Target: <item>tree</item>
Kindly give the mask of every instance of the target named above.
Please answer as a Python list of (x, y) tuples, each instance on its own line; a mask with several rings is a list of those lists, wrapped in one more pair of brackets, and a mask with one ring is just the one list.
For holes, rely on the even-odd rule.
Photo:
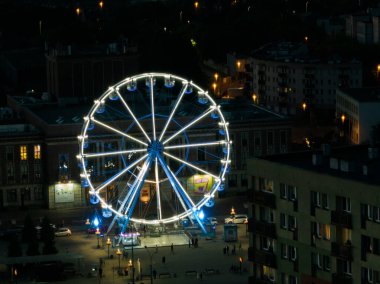
[(17, 257), (22, 256), (22, 251), (19, 240), (17, 236), (18, 235), (15, 235), (11, 237), (10, 242), (8, 248), (8, 257)]
[(54, 238), (55, 238), (54, 232), (54, 228), (51, 226), (49, 218), (45, 216), (42, 221), (41, 227), (41, 239), (44, 244), (42, 253), (45, 254), (54, 254), (58, 252), (55, 246)]

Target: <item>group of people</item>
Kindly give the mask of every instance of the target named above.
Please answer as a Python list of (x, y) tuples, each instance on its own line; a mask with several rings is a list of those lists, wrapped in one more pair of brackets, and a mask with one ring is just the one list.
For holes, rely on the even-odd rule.
[[(226, 255), (226, 254), (229, 255), (230, 248), (227, 244), (223, 249), (223, 254)], [(236, 247), (234, 243), (232, 250), (231, 249), (231, 253), (232, 255), (236, 255)]]
[(196, 238), (191, 237), (193, 238), (189, 239), (189, 249), (192, 245), (194, 247), (198, 247), (198, 240), (197, 236)]

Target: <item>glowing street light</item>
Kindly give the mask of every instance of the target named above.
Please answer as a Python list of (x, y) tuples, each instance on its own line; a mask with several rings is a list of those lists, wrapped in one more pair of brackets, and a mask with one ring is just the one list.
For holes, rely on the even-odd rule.
[(77, 15), (78, 16), (79, 16), (81, 12), (81, 10), (78, 6), (78, 9), (77, 7), (75, 11)]
[(346, 118), (344, 114), (341, 115), (341, 121), (343, 125), (344, 123)]
[[(214, 74), (215, 81), (217, 81), (219, 76), (219, 74), (217, 73)], [(379, 64), (379, 66), (380, 66), (380, 65)]]
[(234, 216), (236, 213), (234, 207), (232, 207), (230, 213), (230, 215)]
[(252, 98), (254, 102), (255, 103), (256, 103), (257, 97), (258, 96), (254, 93), (252, 96)]
[(304, 112), (305, 111), (307, 107), (307, 104), (305, 102), (302, 104), (302, 108)]
[(217, 86), (216, 82), (215, 84), (214, 82), (212, 85), (214, 93), (215, 93)]
[(118, 248), (116, 252), (117, 256), (118, 254), (118, 259), (119, 269), (120, 271), (120, 258), (122, 253), (119, 248)]
[(238, 60), (236, 63), (238, 71), (239, 69), (240, 71), (241, 64), (242, 63)]
[(195, 9), (198, 9), (199, 5), (199, 2), (197, 1), (195, 1), (194, 4)]
[(110, 249), (111, 241), (109, 237), (108, 236), (106, 244), (108, 248), (108, 259), (110, 256)]
[(99, 4), (100, 9), (102, 9), (104, 5), (103, 1), (101, 1), (97, 4)]

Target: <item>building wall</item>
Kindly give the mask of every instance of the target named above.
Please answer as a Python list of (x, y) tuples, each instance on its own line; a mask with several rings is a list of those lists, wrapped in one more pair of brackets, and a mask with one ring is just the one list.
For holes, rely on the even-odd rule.
[[(276, 262), (275, 272), (276, 278), (276, 283), (281, 283), (282, 277), (290, 275), (297, 277), (299, 283), (312, 279), (314, 283), (338, 283), (338, 279), (342, 276), (339, 265), (341, 260), (347, 260), (351, 267), (351, 275), (347, 274), (348, 278), (352, 277), (352, 283), (366, 283), (361, 281), (362, 269), (369, 268), (379, 271), (375, 264), (380, 258), (377, 253), (363, 252), (362, 235), (374, 238), (380, 228), (380, 221), (374, 221), (366, 220), (366, 215), (363, 211), (363, 206), (380, 206), (379, 184), (371, 184), (348, 179), (349, 173), (342, 173), (340, 177), (320, 173), (316, 170), (307, 170), (269, 161), (257, 159), (253, 159), (248, 162), (250, 177), (258, 184), (257, 179), (262, 178), (273, 182), (273, 191), (267, 194), (274, 196), (275, 202), (270, 203), (268, 197), (259, 199), (251, 198), (253, 211), (256, 215), (251, 221), (257, 220), (260, 209), (260, 206), (268, 209), (275, 204), (273, 209), (275, 228), (277, 233), (274, 240), (274, 251)], [(282, 193), (280, 189), (283, 185), (290, 185), (296, 188), (296, 200), (282, 199)], [(313, 230), (313, 223), (319, 223), (329, 227), (329, 237), (315, 237)], [(282, 228), (281, 214), (296, 217), (296, 228), (292, 230)], [(282, 249), (283, 245), (296, 247), (297, 256), (294, 261), (282, 258)], [(337, 257), (331, 249), (335, 245), (351, 251), (352, 257), (351, 262), (349, 256)], [(349, 198), (350, 209), (345, 212), (340, 205), (339, 197)], [(257, 242), (261, 235), (251, 228), (252, 237), (251, 246), (257, 248)], [(348, 225), (343, 219), (336, 221), (332, 215), (346, 216), (353, 222)], [(314, 193), (318, 193), (320, 200), (320, 206), (312, 205)], [(313, 254), (321, 256), (321, 269), (317, 266), (313, 259)], [(330, 260), (330, 269), (325, 269), (323, 260), (323, 256)], [(263, 188), (259, 186), (253, 186), (253, 190), (260, 193)], [(260, 265), (253, 256), (253, 269)], [(349, 239), (351, 245), (346, 245)]]
[(324, 109), (334, 109), (336, 89), (343, 86), (358, 87), (362, 86), (362, 68), (360, 63), (350, 63), (330, 62), (326, 64), (317, 63), (313, 64), (300, 61), (298, 62), (290, 62), (263, 60), (252, 58), (251, 63), (253, 67), (253, 93), (257, 95), (259, 103), (265, 105), (278, 112), (290, 114), (295, 114), (302, 111), (302, 105), (305, 101), (308, 104), (313, 104), (314, 107)]
[(119, 81), (128, 76), (136, 74), (138, 70), (138, 55), (132, 55), (109, 56), (97, 57), (82, 57), (60, 56), (48, 55), (46, 58), (47, 82), (49, 92), (59, 99), (68, 102), (74, 102), (90, 100), (98, 97), (114, 83)]

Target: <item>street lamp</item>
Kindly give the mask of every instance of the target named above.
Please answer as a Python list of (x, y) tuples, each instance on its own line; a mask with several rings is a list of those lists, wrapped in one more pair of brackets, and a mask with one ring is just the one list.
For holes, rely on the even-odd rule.
[(344, 114), (341, 115), (341, 121), (343, 125), (344, 123), (346, 118)]
[(302, 104), (302, 108), (304, 112), (305, 111), (307, 107), (307, 104), (305, 102)]
[(236, 214), (235, 211), (234, 207), (232, 207), (230, 213), (230, 215), (234, 216)]
[(216, 92), (217, 85), (218, 84), (214, 83), (212, 85), (214, 93)]
[(197, 1), (195, 1), (194, 4), (195, 9), (198, 9), (199, 5), (199, 2)]
[(106, 244), (108, 248), (108, 259), (110, 256), (110, 249), (111, 241), (109, 237), (108, 236)]
[(79, 8), (75, 8), (77, 9), (75, 10), (78, 17), (80, 15), (81, 11), (82, 10), (78, 7)]
[[(217, 73), (214, 74), (215, 81), (219, 80), (218, 79), (219, 74)], [(380, 66), (380, 65), (379, 64), (379, 66)]]
[(116, 253), (118, 256), (118, 262), (119, 266), (118, 267), (120, 272), (120, 258), (122, 253), (119, 248), (118, 248), (116, 252)]
[(104, 4), (103, 1), (100, 1), (99, 4), (100, 9), (102, 9)]
[(97, 247), (99, 250), (100, 246), (99, 241), (100, 232), (99, 228), (97, 228), (95, 233), (97, 236)]
[(147, 246), (145, 246), (145, 248), (150, 258), (150, 272), (151, 284), (153, 284), (153, 273), (152, 260), (152, 256), (153, 256), (151, 252), (149, 250)]
[(256, 103), (257, 97), (258, 96), (254, 93), (252, 96), (252, 98), (254, 102), (255, 103)]

